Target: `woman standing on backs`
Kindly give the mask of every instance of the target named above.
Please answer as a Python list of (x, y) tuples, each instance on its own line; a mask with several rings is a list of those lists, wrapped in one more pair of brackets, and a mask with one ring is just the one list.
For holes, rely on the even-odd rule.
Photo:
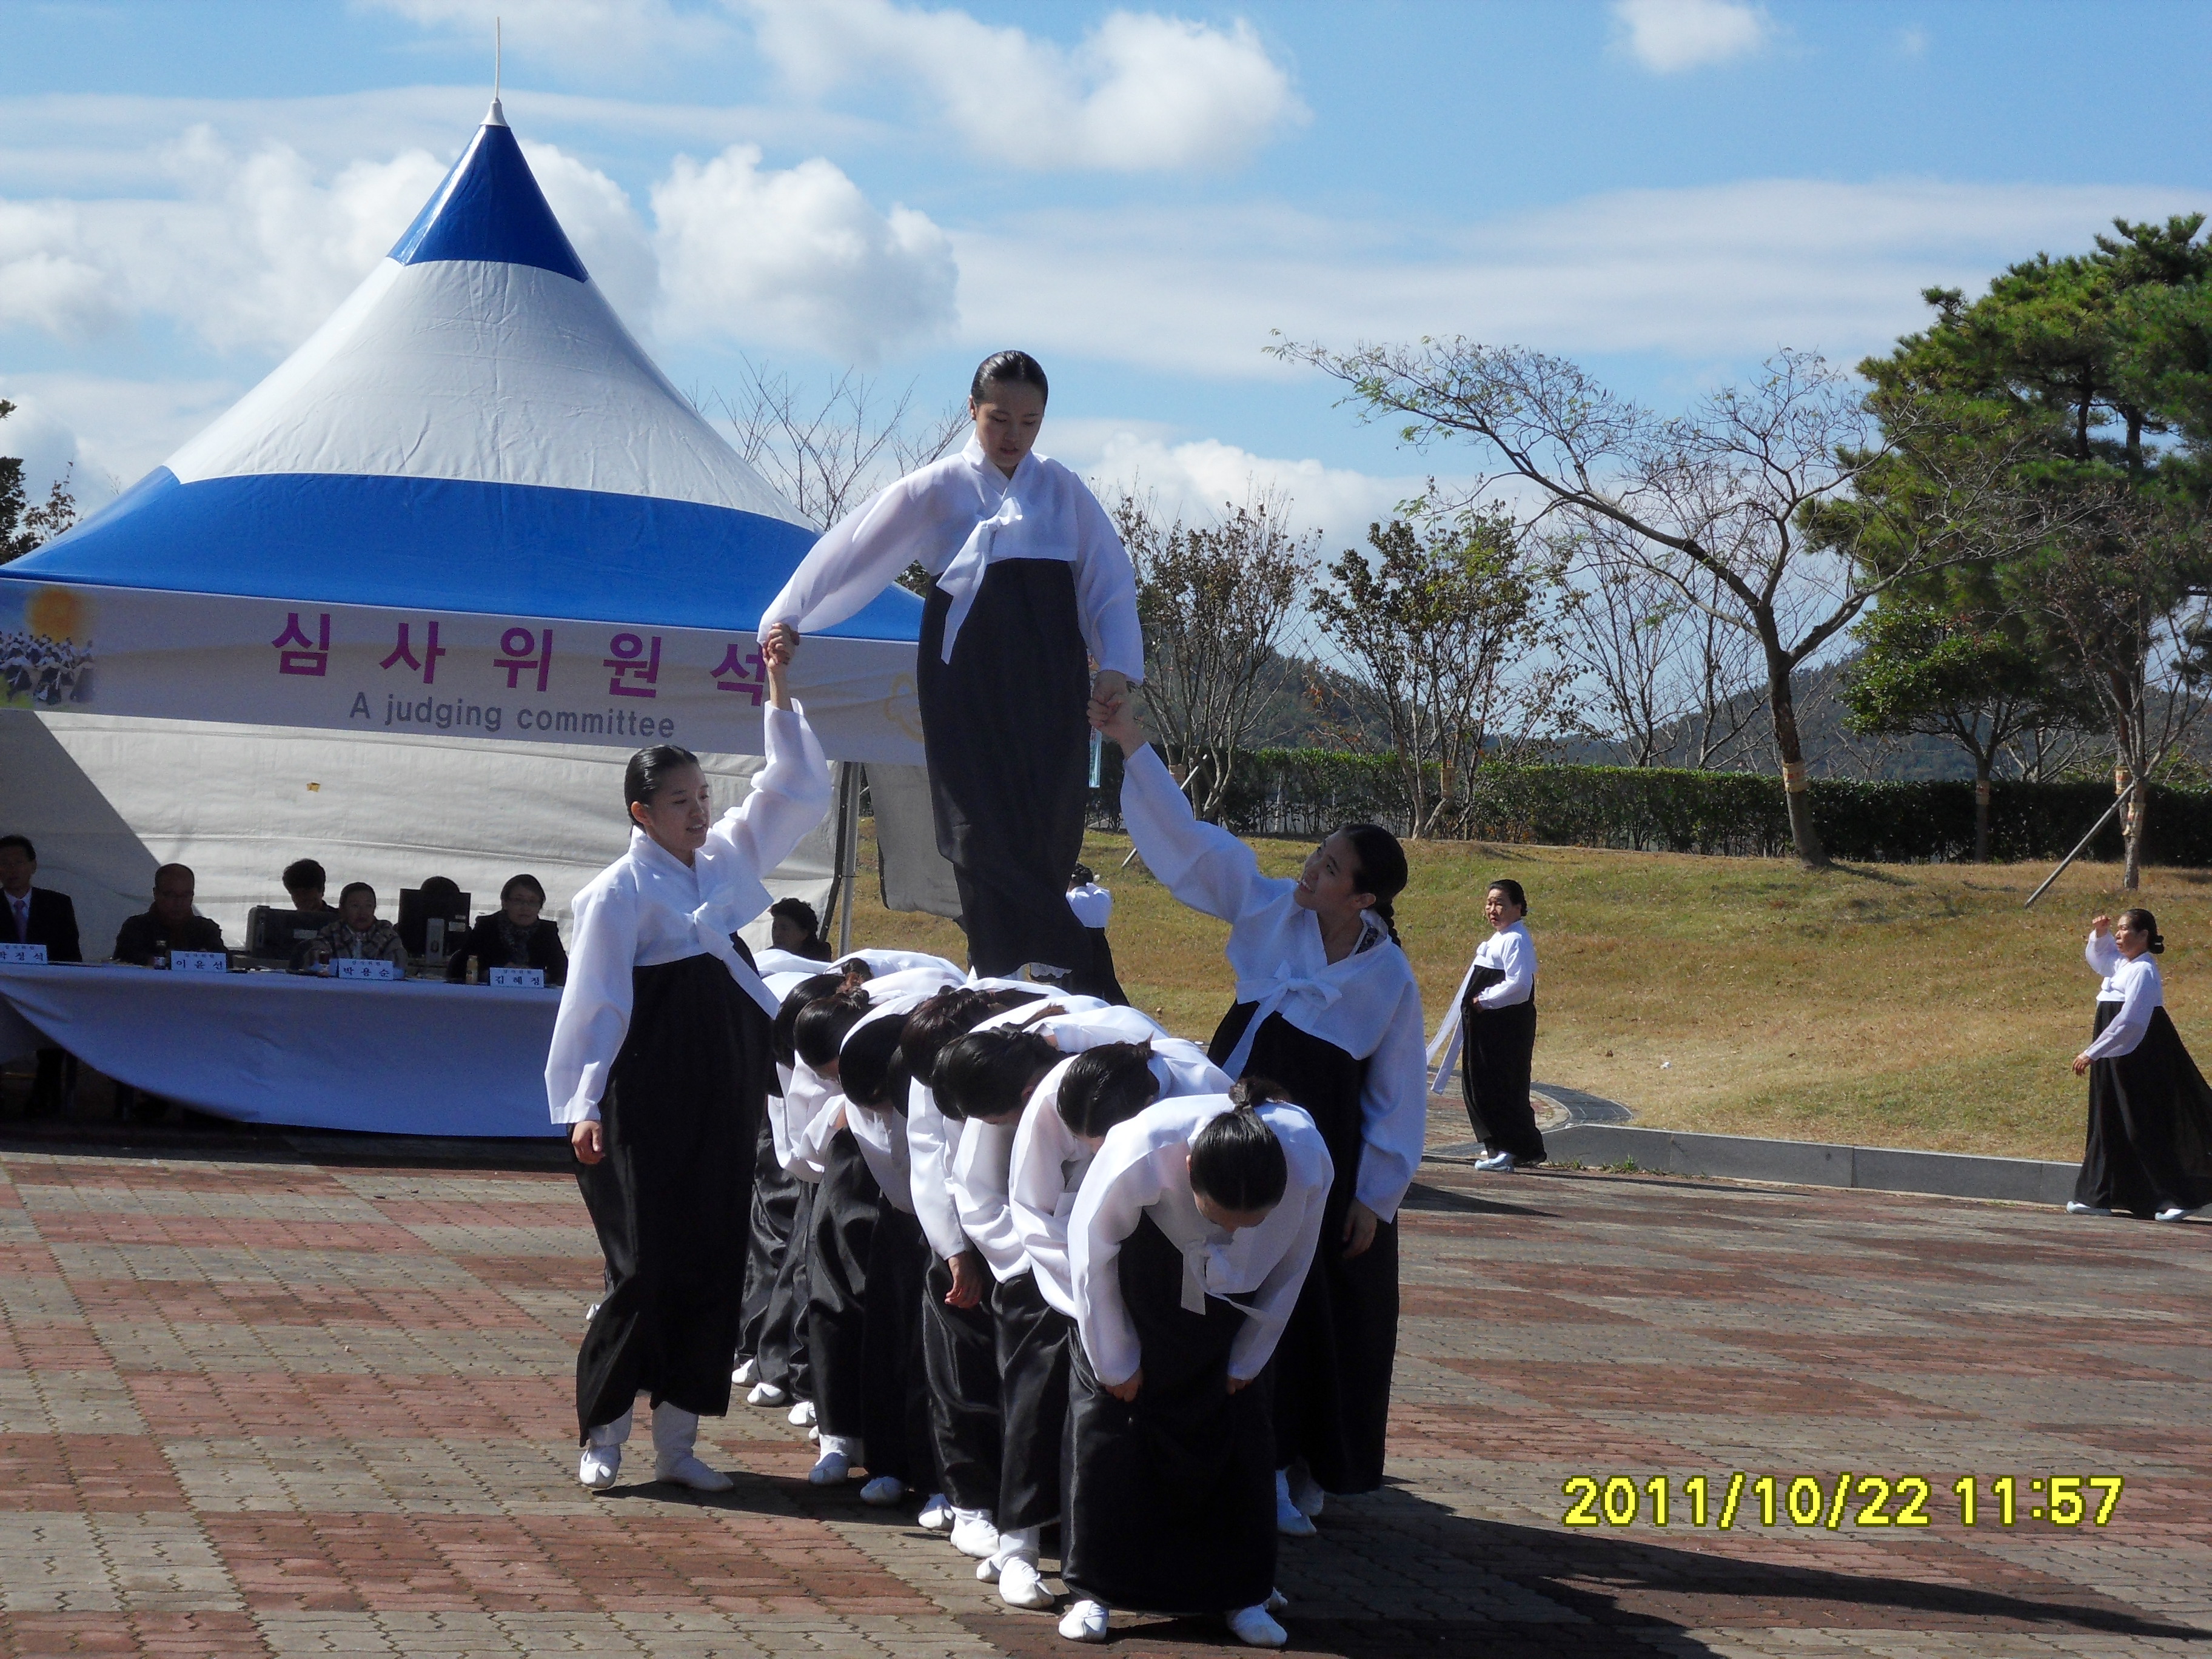
[(1399, 1307), (1395, 1213), (1422, 1157), (1426, 1117), (1424, 1025), (1418, 987), (1394, 928), (1393, 902), (1407, 880), (1405, 856), (1395, 836), (1375, 824), (1346, 824), (1327, 837), (1295, 880), (1262, 877), (1252, 848), (1224, 830), (1199, 823), (1162, 760), (1147, 744), (1126, 700), (1093, 702), (1092, 720), (1127, 756), (1121, 803), (1127, 831), (1155, 875), (1186, 905), (1231, 923), (1225, 953), (1237, 978), (1237, 1000), (1213, 1036), (1210, 1057), (1231, 1076), (1277, 1078), (1319, 1127), (1334, 1167), (1317, 1258), (1282, 1342), (1275, 1385), (1279, 1528), (1291, 1536), (1310, 1536), (1326, 1492), (1359, 1493), (1380, 1486)]
[(2069, 1212), (2106, 1216), (2117, 1209), (2166, 1222), (2180, 1221), (2212, 1200), (2212, 1095), (2163, 1006), (2161, 975), (2154, 959), (2165, 947), (2152, 912), (2130, 908), (2115, 921), (2100, 914), (2094, 919), (2084, 953), (2089, 967), (2102, 976), (2091, 1044), (2073, 1060), (2074, 1073), (2090, 1077), (2087, 1146)]
[(744, 802), (714, 821), (703, 770), (690, 750), (663, 744), (641, 750), (629, 763), (624, 789), (633, 827), (629, 850), (576, 895), (574, 949), (545, 1069), (552, 1121), (569, 1126), (581, 1189), (605, 1256), (608, 1285), (577, 1357), (577, 1401), (583, 1485), (602, 1490), (616, 1480), (637, 1394), (651, 1395), (656, 1477), (709, 1492), (732, 1485), (694, 1453), (698, 1416), (726, 1413), (740, 1317), (756, 1131), (772, 1073), (769, 1020), (776, 1006), (733, 933), (769, 906), (762, 880), (823, 817), (831, 799), (826, 758), (786, 686), (798, 635), (779, 628), (763, 650), (772, 707), (765, 714), (767, 760)]
[(1479, 947), (1455, 1000), (1462, 1091), (1472, 1130), (1486, 1150), (1475, 1168), (1497, 1173), (1546, 1162), (1547, 1152), (1529, 1099), (1536, 1024), (1534, 948), (1524, 922), (1528, 904), (1518, 881), (1502, 878), (1489, 884), (1484, 910), (1494, 933)]
[(1256, 1646), (1282, 1647), (1286, 1633), (1274, 1620), (1276, 1544), (1270, 1493), (1273, 1441), (1265, 1371), (1310, 1274), (1333, 1173), (1329, 1154), (1311, 1118), (1263, 1079), (1246, 1077), (1226, 1096), (1195, 1096), (1158, 1102), (1109, 1130), (1077, 1195), (1066, 1231), (1079, 1340), (1071, 1352), (1063, 1578), (1079, 1597), (1059, 1627), (1072, 1641), (1103, 1642), (1115, 1606), (1183, 1614), (1224, 1613), (1238, 1639)]
[(787, 622), (811, 634), (854, 615), (916, 561), (932, 575), (918, 651), (917, 688), (939, 849), (955, 867), (973, 968), (982, 976), (1031, 975), (1092, 994), (1092, 939), (1065, 901), (1068, 873), (1080, 853), (1087, 788), (1085, 696), (1120, 699), (1142, 675), (1144, 653), (1131, 562), (1103, 507), (1073, 471), (1034, 452), (1048, 393), (1044, 370), (1025, 352), (999, 351), (975, 371), (968, 404), (975, 430), (963, 450), (890, 483), (823, 537), (765, 612), (763, 626)]

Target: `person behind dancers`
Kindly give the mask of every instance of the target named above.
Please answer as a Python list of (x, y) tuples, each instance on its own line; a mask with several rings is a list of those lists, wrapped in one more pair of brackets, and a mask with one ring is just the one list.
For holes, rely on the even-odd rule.
[(1144, 650), (1131, 562), (1104, 510), (1075, 472), (1034, 451), (1049, 390), (1043, 368), (1025, 352), (999, 351), (977, 367), (969, 393), (975, 434), (963, 450), (888, 484), (823, 536), (764, 613), (763, 626), (786, 622), (811, 633), (854, 615), (917, 560), (932, 576), (917, 653), (917, 689), (939, 848), (954, 866), (973, 966), (979, 975), (1060, 980), (1069, 991), (1090, 992), (1091, 938), (1065, 902), (1067, 875), (1080, 853), (1087, 794), (1086, 688), (1113, 700), (1143, 677)]
[(1068, 1470), (1062, 1577), (1079, 1598), (1059, 1626), (1073, 1641), (1104, 1641), (1113, 1607), (1180, 1614), (1225, 1613), (1234, 1635), (1252, 1645), (1282, 1646), (1286, 1634), (1269, 1613), (1276, 1601), (1270, 1387), (1261, 1381), (1312, 1264), (1334, 1171), (1328, 1149), (1311, 1117), (1263, 1079), (1247, 1076), (1229, 1094), (1163, 1100), (1109, 1130), (1080, 1188), (1066, 1227), (1079, 1340), (1071, 1354)]
[(1093, 703), (1093, 721), (1127, 756), (1121, 802), (1125, 825), (1153, 873), (1184, 904), (1231, 923), (1225, 953), (1237, 978), (1237, 999), (1213, 1036), (1209, 1054), (1231, 1077), (1275, 1077), (1313, 1118), (1329, 1148), (1334, 1173), (1320, 1253), (1283, 1340), (1273, 1411), (1278, 1442), (1278, 1525), (1287, 1535), (1310, 1536), (1326, 1493), (1369, 1492), (1381, 1486), (1399, 1306), (1396, 1212), (1422, 1158), (1428, 1096), (1419, 987), (1395, 933), (1394, 901), (1408, 878), (1404, 853), (1394, 836), (1375, 824), (1345, 824), (1312, 852), (1297, 880), (1264, 878), (1251, 848), (1224, 830), (1199, 823), (1159, 756), (1146, 744), (1127, 700)]
[(833, 954), (829, 944), (819, 937), (819, 917), (812, 906), (801, 900), (788, 897), (776, 902), (770, 908), (772, 948), (811, 961), (828, 962)]
[(1128, 999), (1119, 983), (1107, 930), (1113, 912), (1112, 892), (1097, 881), (1095, 873), (1088, 866), (1078, 863), (1070, 875), (1066, 897), (1070, 908), (1085, 927), (1092, 944), (1088, 988), (1108, 1003), (1127, 1006)]
[(2151, 911), (2130, 908), (2114, 921), (2101, 914), (2094, 918), (2084, 952), (2090, 969), (2102, 976), (2091, 1043), (2072, 1061), (2075, 1073), (2090, 1078), (2086, 1151), (2068, 1212), (2106, 1216), (2119, 1209), (2165, 1222), (2179, 1222), (2212, 1200), (2212, 1094), (2163, 1006), (2161, 976), (2154, 959), (2165, 945)]
[(580, 1481), (602, 1491), (617, 1478), (637, 1394), (650, 1395), (656, 1478), (713, 1492), (732, 1484), (695, 1454), (698, 1416), (726, 1413), (740, 1316), (752, 1154), (772, 1064), (768, 1042), (772, 1000), (732, 936), (769, 903), (762, 880), (824, 815), (830, 799), (828, 762), (786, 684), (799, 636), (781, 628), (763, 650), (771, 705), (764, 715), (767, 760), (743, 803), (714, 820), (705, 775), (690, 751), (665, 744), (639, 750), (626, 769), (625, 795), (633, 826), (629, 850), (575, 896), (574, 949), (548, 1054), (546, 1080), (552, 1121), (568, 1127), (581, 1189), (605, 1257), (607, 1291), (592, 1316), (576, 1361)]
[(1482, 1171), (1510, 1172), (1519, 1165), (1543, 1164), (1547, 1156), (1529, 1097), (1536, 1023), (1534, 949), (1525, 924), (1528, 906), (1524, 890), (1516, 879), (1499, 878), (1486, 891), (1485, 915), (1494, 932), (1478, 949), (1457, 999), (1461, 1024), (1462, 1091), (1472, 1130), (1486, 1150), (1474, 1166)]

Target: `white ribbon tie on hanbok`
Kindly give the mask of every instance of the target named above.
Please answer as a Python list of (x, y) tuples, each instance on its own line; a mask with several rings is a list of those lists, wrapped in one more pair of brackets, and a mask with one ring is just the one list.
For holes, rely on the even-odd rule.
[(731, 907), (709, 900), (690, 914), (694, 932), (702, 945), (721, 962), (735, 982), (771, 1018), (779, 1012), (781, 1003), (736, 951), (731, 937), (735, 929), (724, 925), (725, 914)]
[(1255, 1002), (1257, 1006), (1222, 1068), (1231, 1079), (1240, 1079), (1262, 1024), (1293, 997), (1311, 997), (1320, 1010), (1339, 1000), (1342, 988), (1330, 980), (1304, 975), (1288, 965), (1279, 967), (1273, 980), (1259, 984), (1240, 979), (1237, 988), (1238, 1000)]
[(1187, 1312), (1201, 1315), (1206, 1311), (1212, 1244), (1208, 1240), (1201, 1239), (1182, 1247), (1183, 1269), (1179, 1300), (1182, 1309)]
[(993, 514), (979, 521), (963, 546), (935, 580), (951, 597), (945, 623), (940, 660), (950, 664), (958, 631), (972, 607), (990, 562), (993, 546), (1000, 531), (1022, 521), (1023, 514), (1019, 501), (1009, 491)]

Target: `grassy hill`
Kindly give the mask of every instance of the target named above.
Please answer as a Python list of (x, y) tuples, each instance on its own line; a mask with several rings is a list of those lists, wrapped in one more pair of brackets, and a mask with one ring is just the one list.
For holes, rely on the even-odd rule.
[[(2122, 904), (2112, 866), (2078, 866), (2031, 912), (2020, 908), (2045, 869), (1960, 866), (1858, 866), (1810, 876), (1782, 861), (1432, 842), (1410, 847), (1413, 879), (1397, 911), (1433, 1029), (1484, 929), (1479, 907), (1488, 879), (1511, 874), (1528, 889), (1540, 964), (1536, 1078), (1623, 1100), (1647, 1126), (2072, 1160), (2080, 1155), (2086, 1093), (2066, 1064), (2086, 1041), (2096, 985), (2079, 955), (2088, 915)], [(1116, 896), (1111, 941), (1132, 998), (1176, 1032), (1204, 1040), (1231, 998), (1219, 925), (1176, 903), (1139, 863), (1119, 872), (1127, 839), (1097, 836), (1085, 854)], [(2202, 1061), (2212, 1065), (2212, 872), (2150, 870), (2137, 900), (2157, 911), (2170, 945), (2162, 961), (2169, 1009)], [(964, 960), (958, 929), (938, 918), (885, 914), (876, 899), (869, 841), (855, 942), (927, 948)], [(1301, 843), (1260, 842), (1263, 866), (1291, 874), (1308, 849)]]

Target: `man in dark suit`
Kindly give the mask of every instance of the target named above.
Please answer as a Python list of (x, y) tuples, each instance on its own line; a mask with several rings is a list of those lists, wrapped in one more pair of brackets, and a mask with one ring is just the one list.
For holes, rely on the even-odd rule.
[(147, 912), (128, 918), (118, 931), (113, 952), (115, 961), (144, 966), (165, 959), (174, 951), (218, 952), (227, 950), (218, 923), (195, 912), (196, 878), (191, 869), (180, 864), (165, 864), (155, 870), (152, 904)]
[[(0, 943), (44, 944), (50, 962), (79, 962), (82, 959), (72, 900), (66, 894), (33, 886), (37, 865), (34, 846), (26, 836), (0, 836)], [(27, 1108), (30, 1115), (45, 1115), (61, 1109), (75, 1090), (76, 1061), (60, 1048), (41, 1048), (37, 1054), (37, 1071)]]

